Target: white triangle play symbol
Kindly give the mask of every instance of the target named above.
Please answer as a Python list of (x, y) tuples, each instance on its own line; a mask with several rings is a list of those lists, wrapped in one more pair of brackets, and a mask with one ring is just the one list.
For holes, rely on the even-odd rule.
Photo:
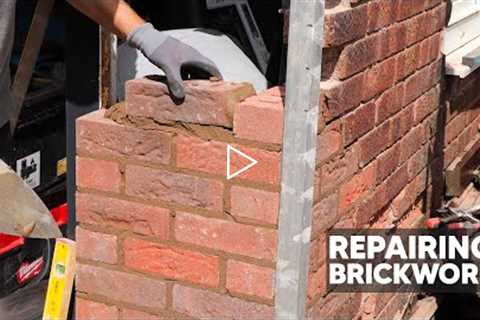
[[(246, 154), (233, 147), (229, 145), (227, 145), (227, 180), (230, 180), (256, 165), (259, 162)], [(239, 170), (238, 170), (233, 173), (231, 171), (231, 158), (232, 152), (233, 152), (246, 159), (250, 161), (250, 163)]]

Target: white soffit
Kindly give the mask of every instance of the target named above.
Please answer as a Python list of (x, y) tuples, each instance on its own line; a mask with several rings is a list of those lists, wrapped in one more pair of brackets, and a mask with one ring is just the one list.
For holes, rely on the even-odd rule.
[(480, 48), (480, 0), (455, 0), (452, 5), (452, 12), (448, 27), (444, 35), (443, 52), (446, 57), (446, 74), (457, 76), (464, 78), (477, 69), (480, 65), (480, 58), (478, 64), (468, 65), (463, 64), (463, 60), (464, 56), (468, 55)]

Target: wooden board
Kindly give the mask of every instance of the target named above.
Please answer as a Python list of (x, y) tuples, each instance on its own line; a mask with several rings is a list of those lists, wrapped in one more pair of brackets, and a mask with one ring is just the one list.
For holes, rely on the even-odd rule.
[(28, 90), (33, 73), (48, 25), (49, 18), (55, 2), (55, 0), (43, 0), (38, 2), (33, 17), (32, 21), (19, 64), (12, 87), (12, 92), (14, 96), (16, 104), (16, 107), (10, 119), (12, 131), (15, 129), (19, 119), (24, 101)]
[(446, 170), (446, 192), (447, 196), (459, 196), (463, 192), (473, 179), (474, 171), (480, 167), (480, 138), (477, 139), (469, 143), (464, 152), (455, 159)]

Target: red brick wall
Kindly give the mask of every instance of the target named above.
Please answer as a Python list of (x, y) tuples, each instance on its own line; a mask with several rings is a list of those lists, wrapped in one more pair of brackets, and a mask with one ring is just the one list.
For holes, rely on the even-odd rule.
[[(155, 318), (162, 315), (198, 318), (271, 318), (273, 313), (275, 262), (279, 203), (283, 113), (282, 90), (277, 88), (255, 95), (248, 85), (205, 81), (188, 83), (187, 99), (183, 105), (174, 105), (163, 86), (144, 79), (127, 85), (127, 102), (109, 112), (109, 120), (99, 111), (78, 120), (78, 193), (77, 200), (79, 259), (77, 290), (79, 319), (95, 314), (115, 319)], [(326, 290), (325, 240), (328, 230), (335, 228), (375, 228), (412, 227), (443, 199), (443, 171), (478, 132), (480, 113), (475, 107), (480, 96), (477, 87), (480, 71), (461, 81), (443, 76), (443, 60), (440, 52), (442, 33), (446, 18), (446, 6), (443, 0), (327, 0), (319, 132), (317, 142), (316, 182), (307, 295), (308, 316), (313, 319), (391, 319), (405, 308), (411, 298), (410, 294), (333, 293)], [(225, 180), (226, 150), (228, 143), (259, 160), (257, 166), (231, 181)], [(237, 158), (234, 168), (244, 165)]]
[[(250, 85), (203, 81), (189, 82), (187, 90), (187, 101), (181, 105), (172, 104), (163, 85), (146, 80), (138, 80), (127, 84), (127, 103), (109, 112), (110, 119), (105, 118), (104, 111), (95, 112), (77, 120), (78, 179), (77, 208), (78, 223), (77, 234), (78, 243), (77, 304), (78, 319), (153, 319), (161, 316), (224, 319), (240, 316), (245, 319), (272, 318), (279, 201), (280, 161), (283, 104), (280, 90), (273, 89), (254, 96)], [(226, 180), (226, 152), (228, 143), (259, 161), (258, 165), (233, 180)], [(244, 164), (240, 158), (233, 157), (234, 170)]]
[(449, 121), (446, 131), (441, 119), (444, 108), (441, 83), (443, 75), (443, 63), (440, 51), (442, 31), (445, 25), (446, 5), (442, 0), (357, 0), (343, 1), (327, 0), (322, 87), (320, 106), (322, 116), (318, 138), (315, 205), (314, 210), (307, 306), (310, 319), (391, 319), (404, 308), (410, 298), (408, 294), (329, 293), (326, 288), (325, 241), (327, 232), (332, 228), (391, 228), (395, 226), (407, 227), (415, 224), (426, 210), (431, 199), (428, 195), (444, 148), (439, 142), (444, 134), (456, 136), (449, 127), (460, 125)]

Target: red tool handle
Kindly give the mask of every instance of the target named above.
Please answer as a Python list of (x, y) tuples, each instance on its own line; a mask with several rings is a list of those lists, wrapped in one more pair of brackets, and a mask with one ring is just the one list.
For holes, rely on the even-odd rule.
[(440, 218), (429, 218), (431, 219), (427, 219), (425, 224), (428, 229), (434, 229), (438, 228), (441, 224), (442, 222)]

